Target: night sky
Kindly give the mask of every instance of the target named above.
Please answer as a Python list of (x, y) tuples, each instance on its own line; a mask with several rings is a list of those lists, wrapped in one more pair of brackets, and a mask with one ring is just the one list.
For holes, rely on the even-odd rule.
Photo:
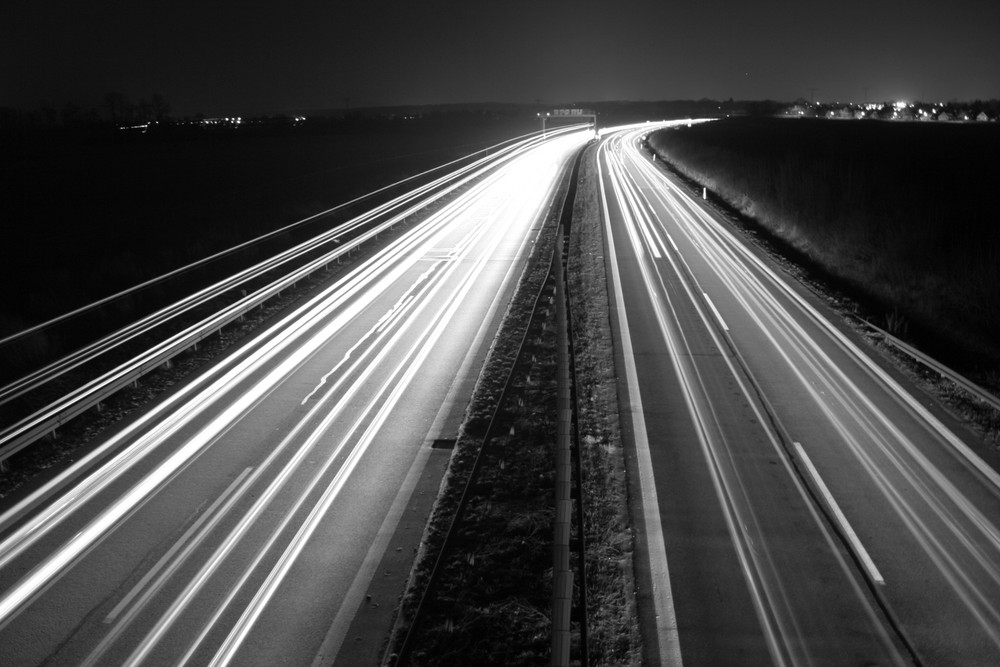
[(158, 92), (170, 103), (172, 114), (243, 115), (303, 110), (387, 105), (480, 102), (562, 103), (583, 101), (715, 98), (838, 101), (924, 100), (937, 101), (1000, 98), (1000, 2), (988, 0), (835, 1), (820, 3), (803, 0), (707, 0), (683, 2), (566, 0), (369, 0), (354, 3), (324, 2), (81, 0), (62, 2), (4, 0), (0, 14), (0, 105), (26, 109), (70, 103), (100, 108), (105, 92), (118, 91), (134, 101)]

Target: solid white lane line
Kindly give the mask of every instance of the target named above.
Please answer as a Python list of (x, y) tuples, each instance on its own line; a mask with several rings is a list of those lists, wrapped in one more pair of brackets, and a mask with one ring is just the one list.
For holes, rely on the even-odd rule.
[[(82, 504), (94, 496), (162, 442), (226, 394), (227, 389), (241, 382), (265, 362), (295, 341), (297, 336), (344, 303), (348, 298), (368, 286), (378, 276), (379, 264), (372, 259), (349, 277), (346, 284), (334, 286), (277, 323), (268, 331), (278, 333), (260, 337), (267, 342), (205, 386), (198, 380), (191, 386), (199, 390), (189, 402), (181, 405), (173, 412), (166, 412), (160, 416), (161, 422), (94, 475), (5, 539), (0, 546), (0, 568), (19, 555)], [(36, 593), (56, 576), (85, 549), (90, 547), (108, 525), (112, 525), (117, 518), (109, 518), (106, 511), (100, 527), (96, 522), (89, 527), (100, 529), (81, 531), (58, 554), (58, 558), (49, 558), (43, 567), (36, 568), (33, 577), (25, 579), (12, 596), (9, 589), (0, 600), (0, 624), (5, 623), (21, 604)], [(114, 505), (120, 516), (146, 496), (137, 492), (152, 486), (144, 480), (127, 497)], [(256, 396), (269, 392), (266, 383), (282, 376), (281, 368), (290, 367), (285, 361), (277, 374), (273, 372), (252, 389)], [(177, 397), (186, 395), (186, 388), (163, 404), (171, 404)], [(336, 329), (324, 329), (325, 338), (331, 337)], [(183, 449), (192, 455), (196, 450), (186, 445)], [(254, 401), (244, 398), (237, 403), (243, 405)], [(398, 267), (390, 273), (390, 278), (401, 271)], [(167, 461), (178, 461), (176, 452)], [(303, 351), (301, 347), (295, 356), (302, 357)], [(171, 472), (165, 470), (161, 478)], [(307, 348), (305, 357), (312, 351)]]
[[(683, 361), (691, 358), (691, 344), (679, 325), (680, 319), (674, 302), (667, 295), (670, 291), (658, 265), (639, 263), (639, 268), (668, 356), (677, 361), (676, 377), (681, 387), (681, 394), (696, 432), (696, 438), (711, 473), (713, 487), (724, 517), (767, 646), (776, 665), (796, 664), (795, 654), (804, 642), (787, 638), (801, 637), (794, 614), (790, 613), (780, 580), (766, 551), (760, 552), (753, 548), (746, 532), (750, 526), (756, 527), (758, 523), (752, 509), (747, 505), (742, 483), (727, 462), (731, 457), (715, 412), (707, 398), (702, 377), (696, 366)], [(702, 291), (684, 278), (681, 283), (699, 318), (709, 326), (709, 334), (720, 351), (725, 345), (709, 322), (711, 317), (698, 295)], [(672, 269), (678, 276), (691, 275), (681, 270), (674, 258), (667, 257)], [(676, 258), (684, 264), (683, 255)]]
[[(387, 396), (372, 419), (368, 416), (375, 405), (374, 400), (347, 432), (352, 433), (367, 425), (361, 439), (353, 448), (339, 471), (294, 537), (227, 637), (211, 662), (213, 666), (229, 664), (233, 659), (296, 559), (330, 507), (365, 452), (429, 355), (437, 341), (445, 333), (450, 323), (498, 247), (502, 237), (494, 237), (477, 259), (470, 273), (463, 278), (458, 290), (449, 300), (447, 306), (432, 318), (433, 322), (417, 339), (423, 341), (419, 348), (411, 348), (406, 357), (392, 372), (389, 378), (377, 392), (378, 397)], [(200, 636), (180, 662), (185, 663), (194, 653), (202, 638)], [(482, 236), (483, 228), (476, 233)]]
[[(237, 367), (253, 366), (265, 356), (273, 354), (284, 343), (287, 334), (271, 335), (283, 331), (302, 331), (329, 313), (375, 278), (386, 266), (437, 235), (441, 220), (462, 201), (456, 200), (423, 224), (408, 232), (384, 250), (351, 271), (345, 279), (325, 290), (283, 318), (257, 339), (263, 343), (253, 342), (214, 371), (198, 378), (119, 434), (17, 505), (0, 516), (0, 526), (6, 525), (90, 467), (100, 457), (146, 425), (159, 423), (158, 432), (164, 432), (162, 421), (176, 421), (169, 411), (213, 382), (210, 389), (192, 400), (198, 411), (204, 410), (221, 393), (218, 388), (232, 383), (245, 376)], [(68, 518), (76, 508), (104, 489), (108, 483), (156, 448), (132, 445), (110, 464), (105, 466), (0, 543), (0, 567), (26, 549), (49, 530)], [(480, 191), (497, 178), (499, 172), (487, 176), (483, 182), (473, 186), (472, 192)], [(413, 205), (402, 217), (426, 207), (426, 203)], [(215, 381), (226, 368), (230, 368), (225, 381)], [(457, 174), (440, 178), (439, 184), (455, 178)], [(157, 446), (162, 438), (149, 435), (144, 440), (155, 440)], [(193, 418), (192, 409), (182, 405), (182, 410), (188, 410), (187, 419)], [(449, 192), (457, 188), (457, 184), (448, 188)]]
[[(314, 660), (314, 667), (331, 664), (335, 661), (350, 625), (361, 604), (365, 591), (371, 582), (373, 573), (384, 554), (385, 550), (432, 452), (430, 443), (442, 434), (447, 417), (458, 399), (464, 379), (469, 376), (478, 349), (484, 344), (489, 327), (501, 305), (501, 295), (506, 293), (511, 283), (516, 279), (515, 263), (511, 263), (503, 279), (502, 283), (485, 316), (440, 409), (428, 432), (427, 437), (407, 475), (379, 531), (378, 536), (368, 551), (364, 563), (355, 578)], [(531, 237), (526, 234), (516, 254), (517, 258), (525, 256)]]
[(664, 539), (653, 475), (650, 452), (631, 341), (611, 225), (600, 159), (598, 154), (598, 180), (600, 187), (616, 308), (616, 318), (620, 327), (630, 402), (628, 409), (633, 428), (642, 498), (645, 531), (650, 564), (650, 575), (652, 580), (657, 640), (661, 663), (668, 667), (682, 667), (682, 661), (678, 629), (673, 601)]
[(336, 659), (351, 624), (360, 607), (366, 591), (373, 581), (375, 572), (385, 553), (407, 505), (432, 453), (432, 447), (426, 441), (418, 452), (381, 526), (345, 596), (313, 662), (313, 667), (321, 667), (332, 664)]
[[(131, 659), (140, 660), (144, 658), (180, 613), (193, 597), (201, 586), (201, 582), (207, 578), (231, 549), (237, 538), (234, 534), (220, 552), (213, 556), (212, 562), (206, 565), (202, 574), (188, 587), (181, 599), (179, 599), (133, 655)], [(246, 580), (273, 544), (290, 520), (291, 516), (297, 513), (299, 507), (306, 497), (311, 494), (311, 489), (320, 478), (322, 471), (316, 475), (309, 490), (302, 494), (295, 507), (287, 515), (278, 531), (273, 533), (267, 544), (258, 551), (258, 555), (254, 562), (245, 572), (238, 583), (232, 588), (228, 596), (218, 606), (215, 616), (206, 625), (202, 633), (194, 642), (182, 662), (186, 661), (197, 650), (199, 646), (237, 592), (244, 584)], [(326, 432), (329, 426), (338, 416), (349, 397), (345, 397), (333, 410), (328, 412), (323, 422), (315, 431), (310, 440)], [(383, 348), (372, 362), (366, 365), (361, 377), (352, 387), (356, 387), (364, 384), (364, 380), (381, 362), (387, 353), (388, 348)], [(250, 623), (242, 628), (237, 627), (230, 633), (231, 645), (234, 649), (242, 642), (242, 636), (236, 635), (245, 635), (253, 621), (247, 614), (248, 609), (243, 615)], [(482, 271), (487, 262), (483, 257), (476, 261), (476, 267), (473, 271), (473, 276), (462, 280), (472, 281), (475, 275)], [(247, 524), (252, 523), (254, 517), (261, 510), (256, 505), (246, 516), (243, 523)], [(487, 257), (495, 254), (496, 248), (501, 239), (499, 237), (492, 241), (486, 253)], [(478, 238), (482, 236), (491, 225), (480, 225), (473, 235)], [(326, 467), (330, 466), (344, 445), (343, 441), (329, 459)], [(268, 497), (273, 493), (269, 490), (258, 500), (258, 504), (262, 507)], [(438, 281), (433, 287), (421, 287), (437, 292), (442, 286), (442, 281)], [(458, 208), (454, 207), (452, 215), (456, 217), (462, 214), (466, 207)], [(354, 433), (362, 424), (363, 419), (349, 429), (348, 433)], [(466, 294), (472, 288), (471, 281), (462, 289), (462, 295)], [(452, 306), (452, 313), (460, 307), (461, 297)], [(217, 656), (224, 660), (229, 660), (225, 655), (229, 651), (225, 649)], [(311, 448), (312, 443), (308, 442), (300, 448), (303, 452)], [(409, 318), (410, 323), (422, 320), (416, 314)], [(326, 398), (319, 401), (314, 411), (326, 403)], [(452, 265), (446, 270), (450, 276), (456, 269)], [(359, 455), (356, 448), (349, 456), (353, 457)], [(375, 405), (373, 404), (363, 412), (367, 413)], [(392, 373), (398, 375), (402, 366)], [(473, 245), (473, 239), (470, 239), (469, 248)], [(442, 333), (443, 329), (434, 334), (438, 336)], [(423, 309), (424, 305), (418, 306), (418, 311)], [(393, 347), (396, 343), (391, 343), (388, 347)], [(261, 598), (263, 604), (267, 599)], [(246, 530), (242, 526), (239, 531)], [(328, 501), (332, 502), (332, 495)], [(378, 393), (383, 394), (384, 389)], [(369, 430), (373, 427), (369, 424)], [(259, 591), (257, 597), (261, 597)]]
[[(251, 509), (245, 513), (240, 523), (185, 590), (181, 596), (131, 656), (130, 661), (141, 661), (147, 658), (149, 653), (195, 596), (233, 550), (266, 507), (276, 495), (318, 440), (339, 416), (366, 380), (380, 364), (395, 342), (390, 342), (387, 347), (379, 348), (375, 358), (363, 366), (361, 374), (349, 388), (347, 394), (332, 408), (327, 407), (329, 399), (338, 391), (340, 380), (335, 383), (299, 423), (282, 441), (276, 451), (285, 449), (286, 445), (298, 439), (298, 434), (319, 413), (325, 414), (324, 420), (301, 442), (294, 457), (287, 463), (278, 476), (258, 498)], [(262, 547), (258, 549), (257, 556), (217, 609), (215, 614), (180, 662), (186, 662), (197, 648), (250, 576), (284, 531), (325, 472), (339, 456), (345, 445), (345, 439), (327, 459), (326, 463), (314, 476), (308, 487)], [(355, 367), (362, 363), (368, 351), (355, 362)], [(358, 428), (357, 424), (347, 432), (352, 433)], [(348, 375), (356, 370), (352, 366)], [(396, 332), (397, 339), (401, 334)]]
[(825, 500), (830, 507), (840, 526), (856, 554), (863, 564), (873, 581), (884, 586), (885, 581), (834, 498), (800, 443), (794, 442), (795, 448)]
[(729, 332), (729, 328), (707, 293), (702, 292), (704, 298), (708, 304), (711, 310), (724, 330)]
[[(114, 512), (104, 514), (75, 535), (55, 559), (50, 559), (31, 572), (20, 584), (12, 596), (8, 590), (0, 601), (0, 624), (6, 621), (26, 600), (37, 594), (77, 558), (83, 555), (119, 517), (127, 513), (128, 507), (137, 506), (139, 500), (145, 497), (155, 489), (158, 482), (168, 476), (183, 463), (185, 458), (175, 453), (157, 472), (155, 478), (144, 480), (114, 506)], [(31, 528), (4, 542), (4, 546), (11, 545), (20, 553), (40, 534), (65, 518), (62, 514), (56, 518), (51, 514), (46, 514), (46, 519), (32, 524)], [(70, 499), (79, 500), (80, 496), (75, 490), (71, 497), (64, 497), (57, 505), (59, 509), (68, 506)], [(183, 449), (186, 454), (194, 455), (197, 451), (189, 442)], [(310, 309), (299, 309), (291, 317), (296, 317)], [(259, 352), (252, 361), (263, 359), (265, 352)], [(202, 401), (197, 404), (198, 409), (205, 409), (206, 402)], [(248, 374), (252, 369), (246, 364), (243, 368)], [(312, 320), (318, 319), (321, 314), (310, 315)], [(245, 375), (225, 377), (242, 379)], [(110, 479), (109, 475), (100, 475), (101, 479)], [(181, 423), (178, 419), (171, 419), (171, 423)], [(217, 384), (221, 389), (229, 383)], [(361, 288), (347, 285), (352, 290)], [(8, 518), (14, 514), (3, 514)], [(365, 269), (369, 273), (375, 269)], [(22, 540), (22, 535), (29, 537)], [(203, 441), (211, 439), (207, 436)], [(15, 557), (7, 553), (9, 558)]]
[[(99, 539), (123, 516), (151, 493), (159, 484), (194, 455), (262, 396), (271, 391), (290, 371), (306, 359), (372, 299), (371, 294), (380, 294), (419, 259), (409, 258), (386, 270), (387, 261), (372, 259), (350, 277), (344, 286), (337, 285), (309, 303), (319, 305), (311, 309), (301, 308), (282, 320), (269, 331), (279, 332), (259, 349), (201, 391), (198, 398), (185, 406), (183, 414), (169, 416), (169, 428), (162, 425), (142, 440), (161, 442), (195, 415), (204, 411), (228, 388), (247, 377), (266, 360), (291, 343), (305, 330), (337, 307), (347, 302), (348, 297), (360, 293), (369, 300), (362, 303), (352, 302), (329, 324), (302, 344), (289, 356), (186, 443), (66, 544), (0, 597), (0, 625), (6, 623), (29, 600), (38, 594)], [(9, 553), (0, 557), (10, 559), (20, 553), (43, 533), (37, 531), (26, 538), (19, 533), (5, 540), (4, 545), (14, 544)], [(435, 243), (441, 231), (425, 235), (423, 242), (428, 245)], [(95, 494), (101, 487), (88, 490), (89, 495)], [(287, 325), (287, 330), (280, 329), (279, 325)]]
[[(329, 426), (338, 416), (355, 391), (375, 368), (386, 352), (383, 348), (372, 363), (366, 367), (347, 395), (331, 410), (326, 407), (327, 400), (336, 388), (336, 384), (328, 391), (328, 395), (319, 400), (291, 433), (284, 438), (274, 452), (281, 451), (296, 438), (298, 433), (317, 414), (322, 412), (326, 415), (321, 423), (299, 447), (294, 456), (258, 498), (253, 507), (245, 514), (237, 527), (204, 565), (199, 573), (142, 642), (135, 650), (129, 661), (143, 661), (181, 613), (228, 556), (259, 515), (283, 486), (301, 461)], [(258, 552), (259, 561), (296, 511), (293, 509), (265, 547)], [(330, 456), (328, 464), (338, 456), (341, 446)], [(386, 288), (376, 285), (377, 292), (381, 294)], [(241, 587), (241, 583), (231, 591), (231, 597)], [(391, 280), (398, 280), (400, 276), (395, 274)], [(244, 579), (250, 575), (250, 570), (246, 570)]]
[[(505, 294), (514, 276), (515, 263), (511, 263), (487, 314), (484, 318), (456, 376), (429, 430), (426, 438), (407, 474), (380, 529), (348, 591), (314, 659), (313, 667), (322, 667), (335, 662), (350, 626), (361, 605), (365, 591), (371, 583), (375, 569), (381, 561), (387, 547), (432, 452), (431, 443), (442, 434), (447, 417), (457, 400), (464, 378), (468, 377), (478, 349), (484, 344), (489, 324), (494, 318), (501, 305), (500, 295)], [(525, 256), (530, 237), (526, 235), (517, 253), (518, 257)]]

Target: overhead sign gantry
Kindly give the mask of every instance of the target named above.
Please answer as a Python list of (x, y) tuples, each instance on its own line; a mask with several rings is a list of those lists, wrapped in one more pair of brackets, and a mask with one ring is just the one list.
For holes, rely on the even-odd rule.
[(592, 128), (596, 131), (597, 113), (591, 110), (578, 108), (565, 108), (563, 109), (557, 109), (543, 114), (539, 113), (541, 121), (543, 133), (544, 134), (549, 123), (553, 121), (561, 121), (559, 122), (571, 121), (582, 122), (588, 119)]

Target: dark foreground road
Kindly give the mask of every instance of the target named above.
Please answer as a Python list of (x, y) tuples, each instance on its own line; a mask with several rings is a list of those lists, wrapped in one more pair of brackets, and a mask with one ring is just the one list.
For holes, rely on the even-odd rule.
[(579, 132), (534, 146), (403, 234), (234, 352), (168, 395), (53, 482), (0, 517), (0, 665), (227, 664), (241, 665), (320, 664), (373, 661), (379, 645), (342, 651), (349, 628), (360, 611), (386, 635), (396, 596), (381, 600), (380, 613), (368, 598), (384, 556), (394, 555), (399, 593), (426, 518), (405, 515), (420, 484), (436, 489), (448, 452), (431, 448), (435, 439), (454, 437), (478, 371), (561, 169), (588, 137)]
[(693, 198), (678, 189), (638, 148), (647, 127), (607, 134), (599, 154), (615, 327), (620, 343), (618, 365), (628, 438), (634, 446), (631, 466), (640, 530), (640, 601), (648, 663), (669, 665), (860, 664), (1000, 665), (1000, 485), (995, 454), (948, 417), (935, 402), (883, 364), (818, 299), (735, 236)]

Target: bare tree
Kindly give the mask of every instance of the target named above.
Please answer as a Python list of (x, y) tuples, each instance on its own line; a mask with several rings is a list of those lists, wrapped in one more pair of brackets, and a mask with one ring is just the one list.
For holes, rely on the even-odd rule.
[(117, 92), (110, 92), (105, 95), (105, 105), (108, 111), (111, 122), (116, 125), (127, 123), (130, 119), (131, 111), (131, 105), (124, 94)]
[(162, 95), (158, 93), (153, 93), (150, 100), (150, 104), (152, 109), (152, 116), (154, 120), (161, 121), (165, 119), (169, 113), (170, 109), (170, 106)]
[(150, 102), (144, 98), (141, 98), (135, 107), (136, 115), (137, 116), (135, 120), (142, 123), (150, 121), (153, 117), (153, 108)]
[(83, 109), (71, 101), (63, 106), (60, 113), (62, 125), (66, 127), (76, 127), (83, 124)]

